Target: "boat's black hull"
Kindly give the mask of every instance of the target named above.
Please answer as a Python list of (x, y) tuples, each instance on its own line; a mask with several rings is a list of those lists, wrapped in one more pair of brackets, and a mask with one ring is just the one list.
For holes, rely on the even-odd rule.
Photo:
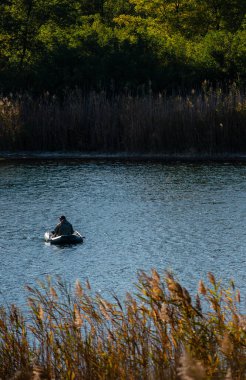
[(83, 237), (77, 232), (71, 235), (62, 235), (54, 238), (50, 232), (46, 232), (45, 235), (45, 241), (51, 243), (49, 244), (58, 245), (79, 244), (83, 243)]

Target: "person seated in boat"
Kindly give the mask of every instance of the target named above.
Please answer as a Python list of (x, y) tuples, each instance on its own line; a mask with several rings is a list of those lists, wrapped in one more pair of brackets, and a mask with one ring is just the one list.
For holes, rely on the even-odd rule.
[(63, 215), (59, 217), (60, 223), (57, 224), (54, 231), (52, 231), (52, 233), (54, 236), (55, 237), (63, 235), (70, 235), (74, 233), (74, 230), (71, 223), (69, 223), (64, 215)]

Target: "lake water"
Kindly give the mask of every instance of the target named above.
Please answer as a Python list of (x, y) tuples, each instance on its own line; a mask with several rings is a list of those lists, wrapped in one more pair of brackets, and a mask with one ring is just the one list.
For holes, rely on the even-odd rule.
[[(227, 164), (196, 164), (128, 163), (97, 161), (80, 162), (75, 160), (61, 161), (48, 161), (0, 163), (0, 208), (1, 212), (0, 257), (1, 261), (0, 274), (0, 304), (13, 303), (23, 305), (26, 297), (25, 284), (35, 284), (37, 279), (43, 279), (45, 275), (59, 275), (72, 284), (79, 278), (83, 284), (88, 278), (94, 290), (100, 292), (107, 297), (112, 291), (121, 297), (133, 289), (137, 276), (137, 271), (142, 269), (148, 271), (154, 267), (161, 273), (168, 269), (173, 271), (188, 290), (195, 292), (200, 278), (206, 280), (206, 275), (209, 270), (226, 282), (233, 278), (243, 297), (242, 309), (245, 309), (246, 278), (245, 274), (246, 230), (246, 166)], [(48, 245), (43, 239), (44, 231), (54, 229), (60, 214), (65, 214), (75, 228), (86, 237), (84, 245), (62, 248)]]

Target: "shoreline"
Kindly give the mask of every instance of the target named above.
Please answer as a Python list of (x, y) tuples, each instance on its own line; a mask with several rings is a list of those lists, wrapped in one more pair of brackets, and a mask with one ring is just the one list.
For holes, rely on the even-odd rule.
[(27, 161), (33, 161), (46, 160), (50, 161), (55, 160), (75, 160), (83, 162), (84, 161), (107, 161), (116, 162), (114, 161), (123, 162), (149, 162), (172, 163), (178, 162), (185, 163), (209, 163), (207, 162), (216, 163), (246, 163), (246, 154), (231, 154), (227, 153), (219, 154), (177, 154), (179, 153), (173, 154), (137, 153), (131, 153), (121, 152), (117, 153), (93, 152), (89, 153), (73, 151), (69, 152), (64, 152), (60, 151), (54, 152), (47, 151), (47, 152), (22, 151), (16, 152), (4, 151), (0, 152), (0, 162)]

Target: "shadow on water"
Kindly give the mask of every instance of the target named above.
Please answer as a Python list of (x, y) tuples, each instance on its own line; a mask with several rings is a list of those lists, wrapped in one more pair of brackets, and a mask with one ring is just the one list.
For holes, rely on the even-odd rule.
[[(66, 244), (58, 245), (52, 244), (48, 242), (44, 242), (45, 246), (50, 247), (53, 251), (76, 250), (77, 247), (78, 249), (78, 244)], [(82, 243), (83, 245), (86, 243)]]

